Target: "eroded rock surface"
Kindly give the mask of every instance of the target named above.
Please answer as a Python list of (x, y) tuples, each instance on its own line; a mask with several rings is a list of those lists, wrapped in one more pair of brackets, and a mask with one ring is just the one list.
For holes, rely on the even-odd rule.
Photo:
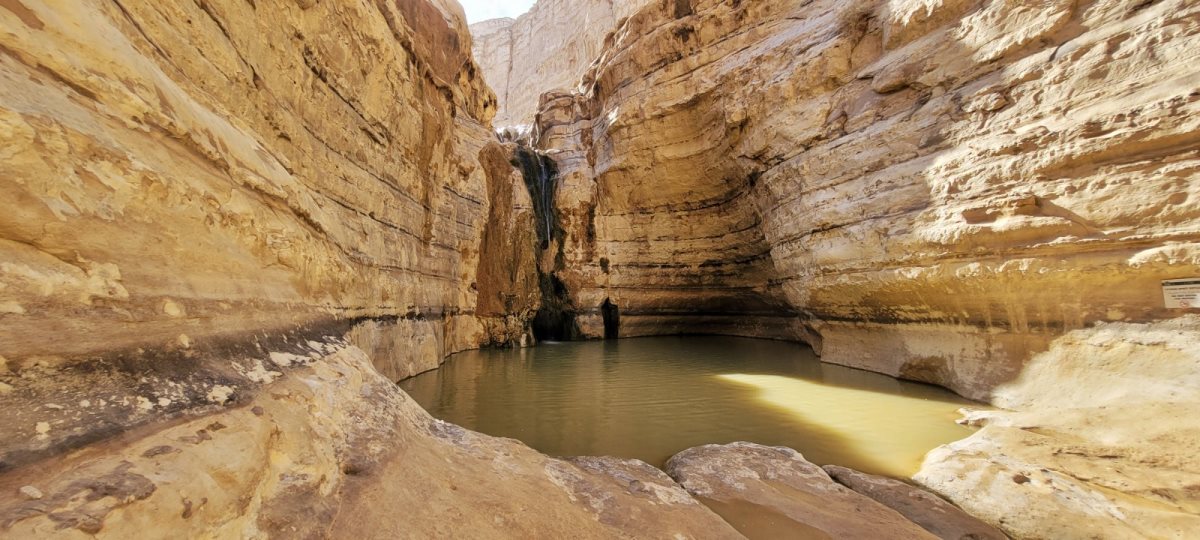
[(558, 214), (565, 231), (558, 278), (569, 291), (581, 334), (602, 335), (602, 305), (620, 306), (620, 335), (717, 333), (800, 339), (813, 343), (822, 360), (943, 386), (1019, 412), (971, 415), (983, 429), (974, 437), (933, 452), (918, 479), (961, 507), (1016, 537), (1184, 537), (1196, 527), (1194, 418), (1195, 367), (1176, 343), (1200, 331), (1194, 317), (1160, 323), (1177, 333), (1167, 340), (1154, 324), (1195, 310), (1166, 308), (1160, 280), (1200, 276), (1200, 79), (1194, 59), (1200, 47), (1200, 5), (1186, 1), (736, 1), (654, 2), (625, 21), (576, 91), (542, 96), (536, 141), (559, 165)]
[(834, 465), (828, 465), (821, 467), (833, 480), (894, 510), (943, 540), (1007, 540), (1007, 536), (997, 529), (975, 518), (934, 494), (896, 479), (873, 475)]
[[(6, 210), (0, 218), (2, 320), (6, 330), (0, 351), (13, 369), (45, 356), (72, 357), (120, 349), (181, 349), (214, 336), (241, 336), (339, 319), (370, 318), (428, 356), (388, 359), (388, 337), (364, 336), (363, 344), (395, 376), (409, 374), (402, 364), (435, 364), (445, 354), (490, 341), (486, 328), (500, 313), (477, 316), (479, 266), (493, 264), (480, 256), (489, 215), (517, 212), (490, 208), (495, 186), (514, 181), (510, 165), (482, 154), (496, 151), (488, 126), (495, 104), (471, 60), (461, 9), (454, 2), (248, 2), (236, 0), (189, 3), (13, 0), (2, 7), (0, 132), (7, 150), (0, 156), (1, 196)], [(520, 260), (504, 252), (495, 256), (504, 264)]]
[(342, 2), (210, 0), (201, 2), (12, 0), (0, 6), (0, 205), (0, 399), (8, 410), (0, 439), (0, 470), (54, 450), (110, 437), (131, 426), (236, 402), (246, 372), (262, 383), (296, 359), (323, 352), (307, 343), (343, 337), (368, 352), (382, 373), (395, 380), (437, 367), (447, 354), (486, 344), (528, 344), (528, 321), (538, 304), (530, 207), (522, 180), (489, 129), (495, 103), (472, 63), (462, 9), (448, 0)]
[(723, 445), (707, 445), (686, 450), (674, 456), (667, 462), (665, 470), (691, 494), (701, 499), (740, 531), (752, 537), (775, 538), (865, 538), (930, 539), (937, 538), (896, 512), (835, 482), (818, 466), (809, 462), (793, 449), (740, 442)]
[[(994, 388), (1017, 377), (1026, 361), (1064, 332), (1102, 321), (1149, 321), (1180, 314), (1164, 307), (1159, 280), (1195, 276), (1200, 265), (1200, 101), (1193, 53), (1200, 48), (1200, 6), (1190, 1), (848, 1), (835, 0), (732, 2), (692, 0), (653, 3), (628, 19), (582, 82), (583, 93), (544, 95), (539, 118), (540, 145), (559, 160), (562, 184), (557, 203), (567, 234), (561, 277), (581, 310), (596, 312), (606, 299), (621, 307), (622, 335), (705, 331), (806, 339), (817, 347), (824, 360), (946, 386), (968, 397), (990, 400)], [(599, 314), (579, 319), (584, 334), (599, 333)]]
[(933, 450), (915, 479), (977, 516), (1020, 538), (1191, 538), (1200, 527), (1200, 396), (1200, 337), (1195, 316), (1151, 324), (1107, 323), (1092, 329), (1074, 331), (1055, 341), (1048, 351), (1037, 356), (1018, 380), (997, 390), (1000, 403), (1013, 411), (970, 411), (965, 421), (982, 428), (971, 437)]
[[(467, 347), (524, 344), (540, 297), (532, 202), (489, 127), (498, 105), (470, 57), (461, 8), (448, 0), (284, 1), (6, 0), (0, 11), (0, 411), (0, 530), (10, 536), (511, 536), (515, 537), (736, 536), (736, 532), (643, 464), (600, 459), (565, 461), (431, 420), (390, 384)], [(620, 21), (634, 3), (538, 3), (580, 27), (553, 27), (549, 15), (504, 38), (545, 61), (508, 61), (505, 105), (552, 87), (537, 71), (574, 72), (605, 42), (578, 93), (552, 92), (539, 103), (538, 143), (558, 160), (557, 222), (563, 229), (538, 260), (573, 311), (581, 335), (604, 336), (606, 313), (619, 314), (619, 335), (708, 332), (808, 340), (830, 361), (942, 385), (1014, 411), (969, 413), (980, 433), (932, 453), (917, 480), (1015, 537), (1187, 537), (1200, 528), (1196, 318), (1150, 323), (1182, 312), (1164, 309), (1158, 280), (1200, 274), (1199, 4), (1185, 0), (887, 0), (661, 0)], [(793, 452), (734, 444), (729, 454), (680, 460), (671, 472), (744, 528), (746, 511), (781, 517), (797, 534), (929, 537), (896, 513), (840, 487)], [(851, 523), (830, 514), (831, 500), (862, 517)], [(420, 508), (400, 519), (379, 508)]]
[[(336, 344), (334, 352), (281, 371), (279, 377), (247, 398), (243, 405), (179, 423), (156, 426), (0, 477), (0, 536), (16, 538), (176, 538), (181, 537), (260, 538), (742, 538), (736, 531), (653, 467), (640, 462), (594, 459), (571, 462), (549, 458), (515, 441), (484, 436), (433, 419), (386, 378), (379, 375), (361, 349)], [(42, 498), (18, 496), (31, 490), (41, 492)]]

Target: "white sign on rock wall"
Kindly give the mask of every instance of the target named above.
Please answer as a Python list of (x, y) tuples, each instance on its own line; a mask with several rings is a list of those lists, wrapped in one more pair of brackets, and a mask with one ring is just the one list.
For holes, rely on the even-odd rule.
[(1183, 279), (1167, 280), (1162, 282), (1165, 305), (1165, 307), (1179, 309), (1200, 308), (1200, 277)]

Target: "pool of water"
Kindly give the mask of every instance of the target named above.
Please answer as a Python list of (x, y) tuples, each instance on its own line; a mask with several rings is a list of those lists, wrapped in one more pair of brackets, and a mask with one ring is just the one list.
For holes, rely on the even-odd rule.
[(917, 471), (925, 453), (936, 446), (966, 437), (971, 431), (954, 423), (957, 408), (972, 403), (940, 388), (819, 362), (810, 348), (801, 344), (740, 338), (688, 336), (563, 343), (543, 343), (531, 349), (472, 351), (453, 356), (441, 369), (403, 381), (400, 386), (435, 417), (490, 435), (515, 438), (544, 453), (555, 455), (605, 455), (641, 459), (658, 467), (680, 450), (703, 444), (745, 441), (792, 447), (817, 464), (837, 464), (873, 473), (907, 478)]

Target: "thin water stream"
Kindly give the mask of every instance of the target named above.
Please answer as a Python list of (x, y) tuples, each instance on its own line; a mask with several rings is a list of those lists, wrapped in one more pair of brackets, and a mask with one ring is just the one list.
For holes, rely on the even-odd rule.
[(591, 342), (545, 343), (531, 349), (474, 351), (453, 356), (441, 369), (401, 382), (401, 386), (434, 416), (486, 434), (515, 438), (549, 455), (606, 455), (640, 459), (659, 467), (676, 452), (701, 444), (746, 441), (796, 448), (814, 463), (842, 465), (873, 473), (907, 478), (918, 469), (925, 453), (936, 446), (966, 437), (971, 431), (954, 423), (957, 408), (972, 403), (942, 389), (819, 362), (809, 347), (798, 344), (741, 338), (685, 336)]

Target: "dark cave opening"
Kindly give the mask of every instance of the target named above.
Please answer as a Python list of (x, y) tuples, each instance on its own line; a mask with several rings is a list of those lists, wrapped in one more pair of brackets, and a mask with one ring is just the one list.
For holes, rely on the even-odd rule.
[(607, 297), (601, 307), (601, 312), (603, 320), (604, 330), (604, 335), (605, 339), (619, 339), (619, 325), (620, 313), (619, 306), (611, 302)]
[(571, 304), (566, 286), (558, 277), (552, 274), (548, 275), (542, 274), (540, 278), (540, 285), (543, 301), (542, 306), (536, 313), (531, 325), (534, 336), (538, 341), (571, 341), (579, 338), (579, 332), (576, 323), (576, 314)]

